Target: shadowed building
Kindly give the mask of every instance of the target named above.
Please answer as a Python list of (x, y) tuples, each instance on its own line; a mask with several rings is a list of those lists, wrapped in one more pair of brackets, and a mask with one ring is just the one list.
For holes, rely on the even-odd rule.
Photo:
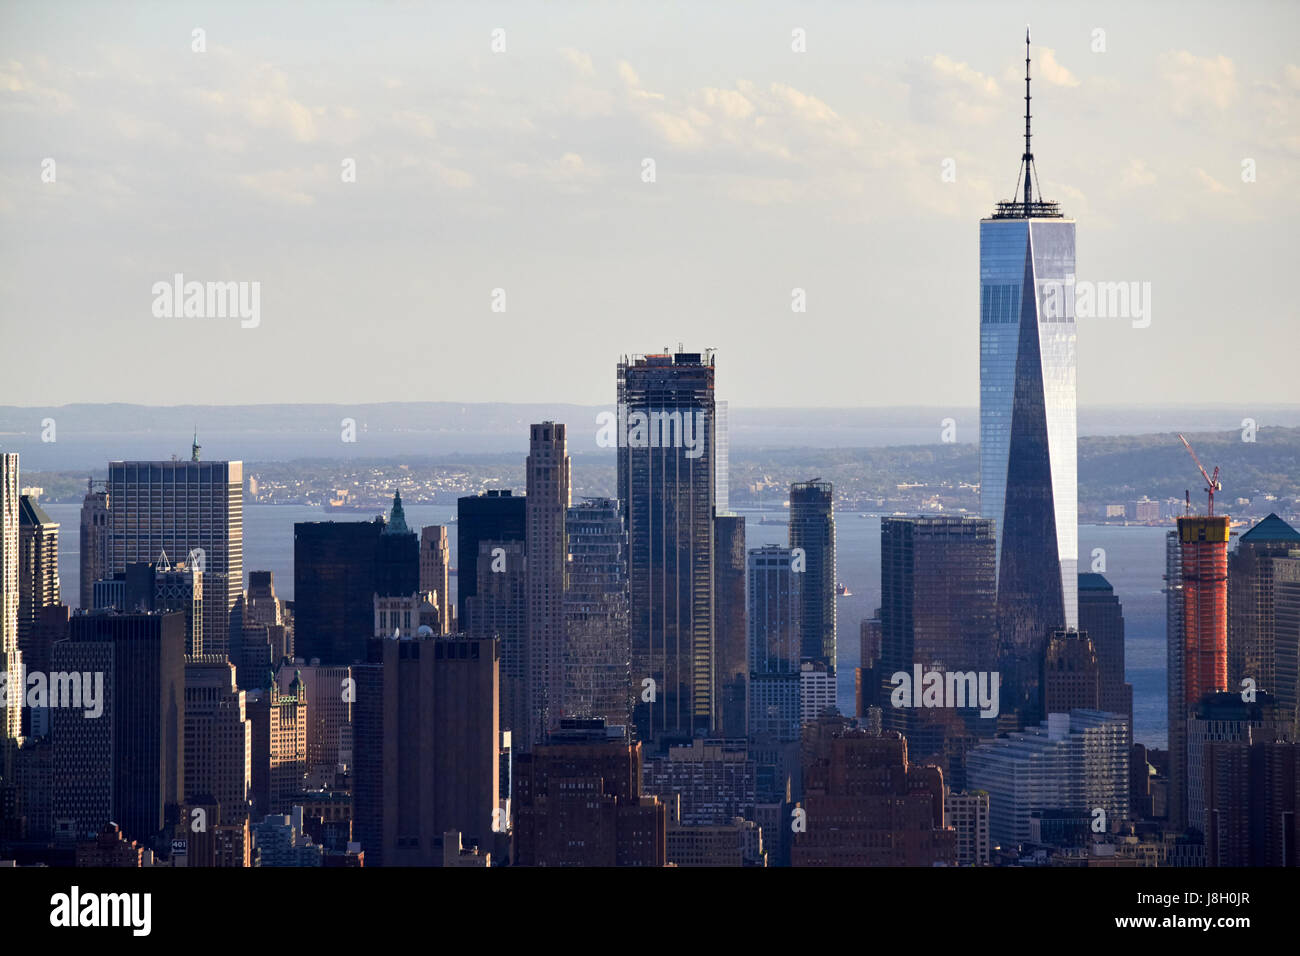
[(545, 421), (530, 427), (530, 452), (526, 462), (527, 488), (525, 500), (526, 543), (527, 651), (527, 675), (528, 719), (527, 736), (520, 735), (515, 744), (527, 746), (540, 741), (567, 711), (565, 703), (565, 598), (568, 556), (566, 518), (571, 502), (571, 468), (567, 452), (566, 425)]
[[(1279, 659), (1276, 634), (1274, 566), (1277, 559), (1286, 560), (1291, 550), (1300, 549), (1300, 534), (1275, 514), (1271, 514), (1239, 537), (1235, 550), (1228, 555), (1228, 673), (1230, 686), (1239, 687), (1244, 678), (1252, 678), (1258, 688), (1274, 694), (1279, 690)], [(1294, 661), (1289, 660), (1281, 667), (1294, 671)]]
[(1091, 639), (1097, 655), (1100, 672), (1100, 709), (1110, 712), (1127, 714), (1131, 730), (1133, 724), (1133, 690), (1131, 685), (1125, 682), (1125, 629), (1122, 607), (1110, 583), (1102, 574), (1089, 572), (1078, 575), (1079, 613), (1079, 629)]
[(478, 593), (478, 570), (477, 559), (482, 541), (505, 542), (520, 542), (521, 548), (526, 540), (526, 502), (524, 496), (515, 496), (508, 490), (489, 490), (480, 495), (458, 498), (457, 519), (458, 560), (457, 583), (458, 625), (467, 634), (476, 626), (469, 614), (467, 601)]
[(420, 537), (420, 592), (435, 592), (441, 613), (441, 633), (450, 633), (452, 615), (449, 588), (449, 546), (446, 526), (434, 525), (421, 528)]
[(569, 508), (566, 523), (569, 553), (568, 583), (565, 596), (566, 716), (606, 719), (607, 724), (625, 726), (630, 722), (633, 692), (630, 670), (630, 645), (625, 539), (617, 502), (606, 498), (588, 498)]
[(715, 631), (717, 644), (716, 693), (719, 704), (720, 733), (734, 737), (743, 737), (747, 732), (746, 697), (749, 670), (747, 644), (745, 517), (720, 514), (715, 519), (714, 583), (715, 593)]
[(832, 674), (836, 667), (836, 575), (835, 524), (833, 512), (833, 490), (831, 482), (814, 480), (791, 484), (788, 541), (790, 548), (801, 548), (805, 554), (802, 575), (800, 618), (801, 661), (822, 662)]
[(79, 540), (79, 608), (89, 611), (93, 606), (93, 588), (96, 581), (110, 577), (111, 551), (111, 533), (108, 492), (104, 488), (104, 483), (88, 479), (87, 488), (80, 515)]

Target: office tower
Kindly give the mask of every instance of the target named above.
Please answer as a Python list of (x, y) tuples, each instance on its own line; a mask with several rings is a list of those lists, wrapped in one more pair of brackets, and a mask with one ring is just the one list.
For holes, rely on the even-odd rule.
[(1125, 683), (1125, 631), (1122, 607), (1109, 581), (1102, 574), (1087, 572), (1078, 575), (1079, 615), (1079, 630), (1089, 635), (1097, 654), (1100, 670), (1101, 699), (1099, 709), (1110, 712), (1127, 714), (1131, 730), (1133, 714), (1132, 685)]
[(714, 521), (715, 548), (714, 553), (715, 624), (717, 656), (716, 668), (719, 732), (728, 736), (743, 737), (747, 732), (746, 698), (749, 668), (747, 644), (745, 520), (743, 516), (718, 513)]
[(995, 527), (985, 518), (947, 516), (883, 517), (881, 523), (881, 561), (880, 656), (875, 670), (879, 684), (873, 702), (882, 707), (884, 727), (907, 735), (910, 753), (927, 760), (943, 751), (945, 737), (968, 732), (980, 734), (992, 733), (996, 721), (979, 717), (979, 707), (895, 707), (893, 674), (901, 672), (912, 678), (916, 664), (924, 671), (989, 673), (995, 670), (996, 652), (994, 597)]
[(996, 537), (997, 604), (1004, 710), (1019, 712), (1027, 725), (1042, 717), (1036, 684), (1043, 647), (1052, 631), (1077, 627), (1077, 492), (1075, 270), (1075, 221), (1063, 218), (1056, 203), (1033, 196), (1037, 177), (1030, 142), (1029, 45), (1026, 41), (1025, 146), (1021, 161), (1022, 197), (998, 203), (994, 214), (980, 222), (980, 428), (981, 514), (994, 522)]
[(725, 401), (715, 401), (714, 439), (715, 473), (715, 512), (717, 516), (731, 515), (729, 503), (729, 403)]
[(154, 563), (129, 564), (125, 571), (121, 603), (115, 606), (124, 611), (176, 611), (184, 614), (186, 629), (186, 656), (198, 656), (203, 654), (203, 576), (196, 563), (172, 565), (164, 551)]
[(806, 831), (794, 833), (791, 866), (919, 866), (952, 865), (956, 862), (956, 833), (945, 823), (943, 773), (936, 767), (910, 764), (906, 739), (895, 733), (876, 735), (851, 727), (843, 717), (824, 717), (804, 728), (802, 765)]
[(434, 634), (441, 634), (439, 609), (436, 603), (436, 595), (432, 592), (395, 596), (374, 595), (374, 624), (371, 637), (393, 637)]
[(775, 544), (748, 551), (749, 702), (749, 729), (751, 736), (786, 741), (798, 740), (800, 723), (799, 695), (800, 675), (801, 573), (797, 571), (793, 550)]
[(1189, 826), (1187, 718), (1207, 694), (1227, 690), (1227, 545), (1229, 538), (1229, 522), (1226, 516), (1188, 516), (1177, 518), (1177, 530), (1168, 534), (1166, 550), (1168, 737), (1170, 756), (1169, 822), (1175, 830)]
[(1046, 713), (1067, 713), (1074, 709), (1100, 710), (1101, 690), (1100, 664), (1095, 646), (1086, 632), (1067, 630), (1056, 630), (1045, 645), (1041, 681), (1043, 708)]
[(878, 672), (877, 664), (881, 651), (883, 632), (878, 607), (874, 618), (861, 620), (859, 631), (859, 665), (855, 673), (855, 716), (864, 717), (874, 708), (876, 713), (880, 714), (879, 701), (882, 685), (882, 679)]
[(99, 701), (95, 709), (60, 707), (49, 709), (50, 737), (53, 748), (52, 765), (53, 825), (57, 842), (66, 844), (91, 837), (108, 821), (115, 819), (114, 784), (114, 737), (115, 729), (114, 644), (109, 641), (76, 641), (68, 639), (52, 645), (50, 666), (52, 671), (79, 674), (84, 684), (88, 675), (93, 686), (95, 674), (103, 675), (99, 687)]
[(459, 829), (467, 843), (487, 848), (492, 840), (498, 787), (498, 645), (493, 639), (429, 636), (398, 639), (372, 639), (367, 642), (367, 662), (354, 668), (357, 696), (354, 708), (354, 836), (365, 852), (367, 866), (437, 866), (442, 862), (444, 833)]
[(1090, 710), (1051, 714), (1038, 726), (987, 740), (971, 750), (966, 757), (967, 789), (987, 791), (990, 803), (990, 833), (993, 844), (1010, 849), (1031, 839), (1031, 819), (1034, 813), (1050, 810), (1091, 817), (1094, 808), (1104, 809), (1107, 821), (1122, 821), (1128, 818), (1129, 753), (1126, 716)]
[(278, 668), (283, 661), (293, 658), (295, 653), (292, 618), (286, 602), (276, 596), (273, 571), (250, 571), (249, 586), (243, 596), (243, 626), (238, 650), (232, 648), (231, 658), (236, 665), (241, 684), (256, 685), (268, 671)]
[(609, 728), (600, 720), (563, 719), (547, 743), (516, 759), (514, 812), (515, 862), (523, 866), (665, 866), (666, 862), (666, 807), (657, 797), (642, 795), (642, 743), (627, 743), (621, 728)]
[(804, 549), (800, 630), (801, 640), (801, 660), (824, 663), (832, 674), (836, 668), (836, 547), (832, 483), (818, 479), (792, 484), (790, 488), (789, 547)]
[(239, 824), (248, 820), (252, 785), (252, 727), (246, 713), (246, 696), (236, 683), (234, 665), (220, 655), (189, 657), (185, 664), (185, 798), (187, 805), (206, 797), (220, 807), (219, 819), (205, 821), (213, 826)]
[(989, 795), (984, 791), (966, 792), (946, 789), (944, 797), (945, 816), (948, 824), (955, 831), (956, 861), (957, 866), (986, 866), (990, 864)]
[(799, 697), (800, 705), (800, 725), (811, 722), (826, 714), (829, 709), (837, 711), (837, 687), (835, 673), (823, 661), (805, 661), (801, 666), (799, 675), (800, 683)]
[(564, 596), (566, 585), (568, 547), (565, 527), (567, 511), (571, 504), (571, 477), (565, 425), (545, 422), (530, 426), (530, 452), (526, 462), (527, 488), (525, 502), (526, 537), (527, 655), (528, 662), (529, 734), (531, 743), (541, 741), (559, 718), (565, 715)]
[(1295, 548), (1284, 558), (1273, 558), (1274, 598), (1274, 653), (1276, 661), (1276, 698), (1278, 708), (1291, 724), (1294, 739), (1300, 740), (1300, 548)]
[(616, 501), (606, 498), (587, 498), (567, 509), (566, 526), (569, 553), (568, 582), (564, 597), (566, 682), (565, 701), (567, 715), (582, 718), (604, 718), (609, 725), (626, 725), (630, 722), (633, 691), (630, 670), (630, 644), (626, 548), (623, 524)]
[(489, 490), (480, 495), (459, 498), (457, 514), (458, 565), (457, 574), (457, 613), (459, 626), (468, 634), (475, 624), (467, 615), (466, 601), (477, 594), (479, 543), (486, 540), (498, 542), (518, 541), (522, 545), (526, 539), (526, 503), (523, 497), (513, 496), (510, 490)]
[(499, 642), (500, 678), (500, 727), (512, 733), (513, 748), (524, 753), (532, 744), (525, 732), (528, 726), (528, 708), (527, 687), (528, 665), (525, 543), (521, 540), (501, 540), (484, 539), (477, 541), (478, 553), (477, 561), (473, 561), (468, 553), (461, 552), (458, 561), (462, 570), (472, 564), (476, 567), (476, 593), (467, 599), (464, 606), (469, 625), (468, 636), (482, 639), (496, 638)]
[(333, 787), (341, 767), (352, 765), (352, 714), (355, 691), (350, 667), (322, 665), (315, 661), (306, 664), (300, 658), (294, 660), (292, 668), (282, 667), (277, 675), (281, 694), (290, 694), (293, 681), (301, 681), (306, 693), (307, 707), (306, 751), (307, 787), (313, 789)]
[(199, 462), (196, 444), (190, 461), (110, 461), (107, 488), (111, 532), (109, 573), (124, 572), (129, 564), (156, 562), (164, 552), (198, 569), (204, 576), (203, 629), (204, 653), (229, 654), (233, 631), (237, 638), (240, 626), (237, 609), (243, 588), (243, 475), (241, 462)]
[(419, 588), (421, 592), (435, 592), (441, 613), (441, 633), (449, 633), (451, 629), (451, 610), (449, 586), (449, 546), (446, 526), (424, 526), (420, 533), (420, 572)]
[[(0, 651), (7, 680), (24, 688), (21, 652), (18, 645), (20, 562), (20, 529), (19, 456), (15, 453), (0, 453)], [(4, 711), (0, 715), (0, 772), (8, 776), (10, 751), (5, 742), (15, 740), (20, 736), (23, 693), (9, 693)]]
[(737, 816), (753, 820), (756, 803), (757, 764), (750, 756), (745, 738), (707, 738), (697, 737), (688, 744), (671, 744), (664, 752), (645, 757), (643, 772), (644, 792), (658, 797), (669, 809), (670, 818), (685, 826), (727, 825)]
[[(35, 623), (25, 643), (19, 647), (26, 674), (38, 672), (49, 675), (53, 670), (52, 663), (53, 648), (56, 643), (67, 639), (69, 632), (70, 609), (61, 603), (39, 609)], [(39, 706), (26, 709), (22, 731), (24, 736), (44, 737), (50, 733), (50, 717), (52, 708)]]
[(110, 577), (111, 551), (111, 531), (108, 494), (104, 487), (104, 482), (96, 482), (93, 478), (87, 480), (87, 492), (83, 500), (80, 518), (79, 541), (79, 608), (87, 610), (92, 608), (93, 586), (96, 581)]
[[(185, 627), (183, 614), (98, 612), (71, 618), (69, 640), (54, 646), (54, 663), (58, 669), (82, 674), (82, 700), (86, 702), (91, 675), (101, 675), (106, 707), (101, 716), (89, 716), (85, 708), (54, 708), (52, 732), (55, 748), (56, 795), (64, 786), (71, 790), (66, 802), (75, 808), (73, 834), (82, 838), (98, 831), (109, 819), (119, 824), (127, 837), (153, 846), (162, 838), (164, 829), (178, 822), (185, 780)], [(103, 784), (107, 784), (108, 816), (104, 816)], [(57, 818), (66, 817), (56, 800), (56, 829), (61, 828)]]
[(1271, 514), (1239, 537), (1235, 550), (1228, 555), (1228, 665), (1229, 687), (1240, 688), (1242, 679), (1251, 678), (1258, 688), (1276, 693), (1279, 684), (1275, 626), (1275, 600), (1274, 569), (1275, 559), (1286, 559), (1291, 550), (1300, 548), (1300, 534), (1275, 514)]
[(690, 737), (697, 729), (708, 732), (716, 726), (718, 703), (714, 695), (716, 657), (714, 642), (713, 521), (716, 490), (714, 416), (714, 362), (712, 353), (679, 353), (625, 357), (617, 367), (618, 435), (618, 494), (629, 538), (633, 683), (654, 680), (652, 699), (636, 698), (635, 719), (641, 740), (657, 740), (662, 736)]
[(31, 495), (20, 495), (19, 507), (19, 584), (17, 630), (17, 644), (20, 649), (24, 648), (36, 625), (41, 609), (60, 604), (60, 584), (58, 568), (58, 523), (53, 522)]
[(294, 565), (295, 655), (309, 660), (315, 658), (327, 666), (344, 666), (366, 659), (365, 643), (373, 633), (374, 596), (402, 596), (418, 592), (419, 567), (418, 540), (409, 532), (386, 533), (388, 524), (381, 517), (369, 522), (308, 522), (295, 524)]
[[(1211, 756), (1211, 744), (1274, 742), (1288, 740), (1289, 724), (1277, 707), (1275, 697), (1265, 692), (1257, 693), (1254, 700), (1246, 702), (1238, 692), (1218, 692), (1205, 695), (1186, 718), (1186, 737), (1187, 769), (1186, 774), (1187, 828), (1209, 835), (1209, 822), (1206, 812), (1212, 798), (1207, 762)], [(1222, 772), (1215, 786), (1222, 787), (1224, 783)], [(1221, 792), (1218, 800), (1228, 799)], [(1221, 747), (1220, 756), (1228, 751)], [(1227, 829), (1222, 833), (1227, 840)]]
[(284, 694), (273, 674), (267, 673), (265, 686), (247, 691), (245, 708), (251, 729), (251, 783), (254, 819), (288, 810), (299, 798), (305, 787), (307, 772), (307, 740), (310, 712), (305, 685), (296, 671), (288, 692)]

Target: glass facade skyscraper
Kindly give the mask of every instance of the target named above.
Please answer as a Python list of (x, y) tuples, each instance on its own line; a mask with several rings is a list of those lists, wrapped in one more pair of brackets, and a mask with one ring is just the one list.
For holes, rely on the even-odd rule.
[(1033, 198), (1030, 180), (1035, 177), (1029, 134), (1028, 55), (1026, 61), (1026, 144), (1022, 159), (1023, 199), (999, 203), (994, 214), (980, 223), (980, 407), (981, 513), (995, 522), (999, 630), (1004, 692), (1026, 720), (1036, 722), (1038, 715), (1037, 673), (1043, 647), (1052, 630), (1077, 627), (1077, 487), (1076, 334), (1073, 291), (1075, 268), (1075, 222), (1062, 217), (1056, 204)]

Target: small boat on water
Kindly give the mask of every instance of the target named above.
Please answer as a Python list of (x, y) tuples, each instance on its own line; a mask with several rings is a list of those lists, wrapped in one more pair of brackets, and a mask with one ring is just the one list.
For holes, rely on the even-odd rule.
[(853, 592), (843, 582), (836, 585), (836, 595), (840, 597), (851, 596)]

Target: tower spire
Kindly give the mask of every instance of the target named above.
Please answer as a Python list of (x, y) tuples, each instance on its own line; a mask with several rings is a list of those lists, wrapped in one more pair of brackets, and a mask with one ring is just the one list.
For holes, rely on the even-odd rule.
[(197, 424), (194, 431), (194, 436), (192, 444), (192, 453), (191, 462), (200, 462), (200, 457), (201, 447), (197, 441)]
[(1027, 23), (1026, 30), (1026, 37), (1025, 82), (1026, 86), (1025, 99), (1025, 148), (1022, 160), (1024, 167), (1024, 214), (1028, 218), (1032, 205), (1032, 198), (1031, 173), (1033, 165), (1033, 156), (1031, 148), (1031, 136), (1030, 49), (1030, 29)]

